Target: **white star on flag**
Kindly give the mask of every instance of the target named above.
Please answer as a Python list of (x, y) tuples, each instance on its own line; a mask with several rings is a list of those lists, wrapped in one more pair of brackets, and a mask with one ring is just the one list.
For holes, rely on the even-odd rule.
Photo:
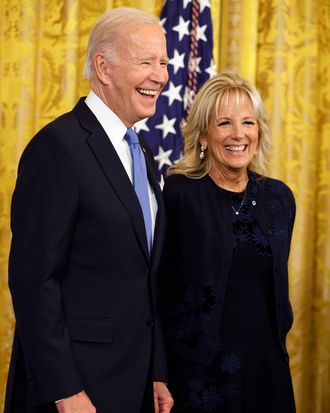
[(170, 81), (168, 90), (161, 94), (169, 98), (169, 105), (170, 107), (175, 100), (182, 101), (182, 98), (180, 94), (180, 90), (182, 89), (182, 85), (175, 86), (172, 81)]
[(176, 118), (168, 119), (169, 118), (165, 115), (163, 115), (163, 121), (162, 123), (155, 126), (158, 129), (162, 129), (163, 139), (165, 139), (169, 133), (171, 133), (175, 134), (176, 132), (173, 126), (175, 124)]
[(206, 36), (205, 35), (205, 31), (207, 28), (207, 26), (205, 25), (201, 27), (199, 25), (197, 28), (197, 40), (202, 40), (206, 42), (207, 40)]
[(205, 69), (205, 71), (210, 77), (211, 78), (217, 74), (216, 65), (214, 64), (214, 60), (212, 59), (210, 63), (210, 66), (209, 67)]
[(169, 64), (173, 65), (173, 70), (175, 75), (180, 68), (184, 68), (184, 63), (185, 53), (179, 54), (177, 49), (175, 49), (174, 52), (174, 56), (169, 60)]
[(168, 166), (172, 165), (172, 163), (169, 158), (173, 150), (169, 149), (171, 150), (164, 151), (162, 147), (160, 145), (158, 155), (154, 156), (154, 159), (159, 163), (158, 168), (161, 169), (164, 165), (168, 165)]
[(188, 27), (190, 23), (190, 20), (185, 21), (180, 15), (179, 19), (179, 23), (178, 25), (173, 27), (172, 30), (178, 32), (179, 36), (179, 40), (181, 41), (184, 36), (187, 35), (188, 37), (189, 33), (189, 29)]
[(186, 8), (189, 3), (191, 3), (192, 0), (183, 0), (184, 6), (183, 4), (183, 9), (187, 9)]
[(134, 124), (135, 133), (136, 132), (137, 134), (141, 131), (151, 132), (148, 126), (147, 125), (148, 118), (146, 118), (139, 121)]
[(211, 6), (210, 5), (210, 1), (208, 0), (199, 0), (200, 7), (200, 11), (201, 13), (203, 12), (205, 7), (206, 7), (210, 8)]

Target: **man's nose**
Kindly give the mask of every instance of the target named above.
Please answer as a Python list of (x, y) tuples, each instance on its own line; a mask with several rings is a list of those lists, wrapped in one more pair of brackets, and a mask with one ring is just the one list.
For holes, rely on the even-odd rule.
[(169, 77), (167, 67), (163, 66), (164, 65), (156, 64), (158, 65), (153, 65), (153, 69), (151, 74), (150, 75), (150, 79), (155, 82), (160, 83), (164, 86), (167, 82)]

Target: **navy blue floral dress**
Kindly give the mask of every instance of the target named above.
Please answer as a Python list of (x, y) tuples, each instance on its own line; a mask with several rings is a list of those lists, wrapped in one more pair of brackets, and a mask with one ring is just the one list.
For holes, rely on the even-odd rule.
[[(206, 413), (294, 413), (295, 407), (289, 366), (283, 355), (276, 334), (276, 321), (272, 272), (272, 254), (269, 242), (250, 212), (250, 207), (243, 203), (238, 215), (232, 210), (232, 228), (234, 235), (234, 244), (232, 261), (226, 291), (222, 322), (219, 334), (218, 351), (210, 367), (179, 357), (169, 356), (169, 378), (168, 385), (175, 401), (173, 412)], [(220, 188), (219, 189), (231, 203), (228, 208), (234, 207), (237, 212), (245, 194), (231, 193)]]

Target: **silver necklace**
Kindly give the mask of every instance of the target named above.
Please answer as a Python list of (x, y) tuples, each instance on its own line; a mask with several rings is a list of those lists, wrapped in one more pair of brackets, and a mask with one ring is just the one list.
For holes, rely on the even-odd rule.
[(231, 208), (232, 206), (232, 209), (236, 215), (239, 215), (240, 211), (244, 204), (246, 197), (247, 189), (247, 185), (244, 192), (244, 194), (243, 198), (237, 210), (236, 210), (232, 204)]

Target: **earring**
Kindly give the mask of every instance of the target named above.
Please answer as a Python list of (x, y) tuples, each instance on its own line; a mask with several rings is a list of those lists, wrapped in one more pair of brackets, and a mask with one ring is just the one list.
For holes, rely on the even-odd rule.
[(201, 145), (200, 150), (201, 151), (199, 156), (202, 161), (205, 157), (205, 153), (206, 147), (203, 145)]

